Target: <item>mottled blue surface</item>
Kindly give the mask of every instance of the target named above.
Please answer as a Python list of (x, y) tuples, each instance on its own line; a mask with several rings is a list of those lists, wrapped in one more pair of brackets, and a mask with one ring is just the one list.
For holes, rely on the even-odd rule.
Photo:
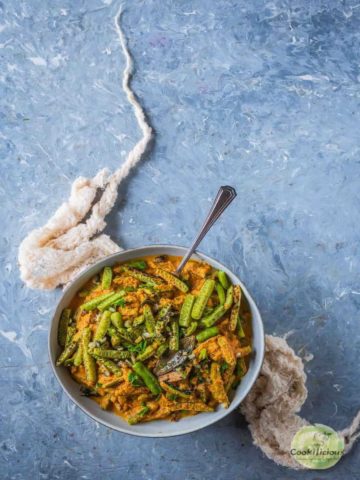
[[(360, 7), (356, 1), (185, 1), (129, 1), (123, 23), (137, 67), (133, 86), (141, 99), (157, 132), (155, 147), (122, 188), (117, 209), (110, 215), (108, 232), (125, 248), (158, 242), (188, 245), (220, 183), (234, 185), (239, 193), (237, 201), (203, 243), (201, 249), (234, 269), (249, 287), (261, 310), (267, 332), (282, 335), (291, 330), (290, 344), (307, 362), (309, 397), (302, 412), (311, 422), (322, 422), (339, 429), (347, 426), (360, 405), (359, 371), (360, 263), (359, 240)], [(0, 153), (1, 169), (0, 188), (2, 224), (1, 248), (0, 335), (0, 445), (1, 479), (118, 479), (227, 480), (360, 478), (360, 445), (331, 471), (295, 473), (276, 466), (254, 447), (244, 420), (238, 413), (200, 432), (179, 438), (151, 440), (125, 436), (98, 425), (78, 410), (63, 393), (51, 372), (47, 352), (47, 331), (52, 312), (61, 292), (30, 291), (20, 282), (16, 259), (19, 242), (31, 229), (41, 225), (68, 195), (71, 182), (77, 175), (92, 175), (101, 167), (117, 168), (140, 135), (119, 83), (124, 64), (112, 22), (119, 4), (114, 0), (6, 0), (0, 3)]]

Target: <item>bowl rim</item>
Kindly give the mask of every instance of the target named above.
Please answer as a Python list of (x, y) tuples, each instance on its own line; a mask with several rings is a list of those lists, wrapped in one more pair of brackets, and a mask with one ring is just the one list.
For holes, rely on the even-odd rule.
[(252, 301), (252, 306), (257, 315), (259, 332), (259, 337), (261, 341), (256, 353), (258, 359), (257, 364), (253, 366), (252, 375), (252, 379), (240, 398), (235, 401), (233, 400), (228, 408), (224, 410), (221, 416), (207, 421), (202, 425), (182, 430), (178, 432), (160, 433), (147, 433), (136, 431), (130, 432), (125, 430), (120, 426), (116, 426), (105, 420), (95, 416), (84, 407), (68, 390), (57, 373), (58, 368), (53, 360), (51, 343), (56, 313), (66, 294), (72, 287), (74, 283), (78, 281), (87, 274), (90, 269), (94, 269), (105, 261), (110, 261), (124, 254), (131, 253), (135, 253), (140, 250), (156, 248), (171, 248), (184, 249), (184, 254), (188, 247), (172, 244), (152, 244), (133, 248), (120, 250), (120, 251), (102, 258), (83, 270), (66, 286), (57, 302), (56, 306), (53, 312), (48, 331), (48, 355), (53, 372), (58, 382), (63, 390), (73, 403), (83, 412), (94, 421), (115, 431), (132, 436), (152, 438), (163, 438), (174, 437), (195, 432), (207, 427), (226, 417), (240, 405), (250, 391), (258, 377), (264, 360), (265, 350), (265, 336), (264, 327), (261, 315), (257, 306), (252, 296), (246, 287), (236, 274), (229, 268), (221, 262), (196, 249), (193, 254), (212, 265), (212, 261), (224, 267), (228, 270), (235, 276), (247, 298)]

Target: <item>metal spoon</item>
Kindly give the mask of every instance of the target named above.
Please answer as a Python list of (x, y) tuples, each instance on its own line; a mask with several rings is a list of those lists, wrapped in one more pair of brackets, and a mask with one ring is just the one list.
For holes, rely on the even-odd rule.
[(198, 234), (193, 242), (191, 246), (175, 271), (175, 275), (179, 275), (183, 269), (185, 265), (192, 255), (197, 247), (214, 224), (216, 221), (235, 198), (237, 194), (234, 188), (230, 186), (221, 186), (209, 212)]

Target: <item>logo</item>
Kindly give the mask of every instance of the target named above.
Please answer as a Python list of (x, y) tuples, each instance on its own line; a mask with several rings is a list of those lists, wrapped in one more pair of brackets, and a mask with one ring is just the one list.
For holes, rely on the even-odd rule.
[(316, 424), (303, 427), (296, 433), (292, 440), (290, 453), (296, 460), (300, 464), (309, 469), (326, 469), (335, 465), (340, 459), (344, 450), (344, 439), (338, 433), (328, 426), (320, 424)]

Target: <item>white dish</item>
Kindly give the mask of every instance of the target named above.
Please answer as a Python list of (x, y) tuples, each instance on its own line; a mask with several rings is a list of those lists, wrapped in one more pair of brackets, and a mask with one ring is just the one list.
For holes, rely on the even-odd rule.
[(251, 388), (258, 376), (264, 358), (264, 331), (260, 314), (254, 301), (240, 279), (221, 263), (201, 253), (197, 253), (192, 258), (205, 261), (217, 269), (225, 271), (233, 283), (240, 285), (249, 305), (252, 317), (253, 351), (248, 371), (235, 391), (229, 408), (218, 407), (215, 412), (199, 414), (183, 418), (177, 422), (172, 422), (165, 420), (156, 421), (134, 425), (130, 425), (120, 417), (109, 411), (104, 411), (91, 399), (81, 395), (80, 385), (73, 380), (66, 368), (54, 366), (60, 351), (57, 340), (58, 323), (62, 310), (68, 306), (71, 300), (86, 282), (107, 265), (111, 266), (115, 264), (150, 255), (156, 255), (165, 254), (175, 256), (183, 256), (186, 251), (185, 247), (166, 245), (152, 245), (119, 252), (103, 259), (80, 274), (65, 290), (58, 304), (51, 322), (49, 334), (49, 355), (51, 364), (59, 383), (74, 403), (94, 420), (106, 426), (121, 432), (133, 435), (148, 437), (168, 437), (190, 433), (210, 425), (223, 418), (238, 407)]

